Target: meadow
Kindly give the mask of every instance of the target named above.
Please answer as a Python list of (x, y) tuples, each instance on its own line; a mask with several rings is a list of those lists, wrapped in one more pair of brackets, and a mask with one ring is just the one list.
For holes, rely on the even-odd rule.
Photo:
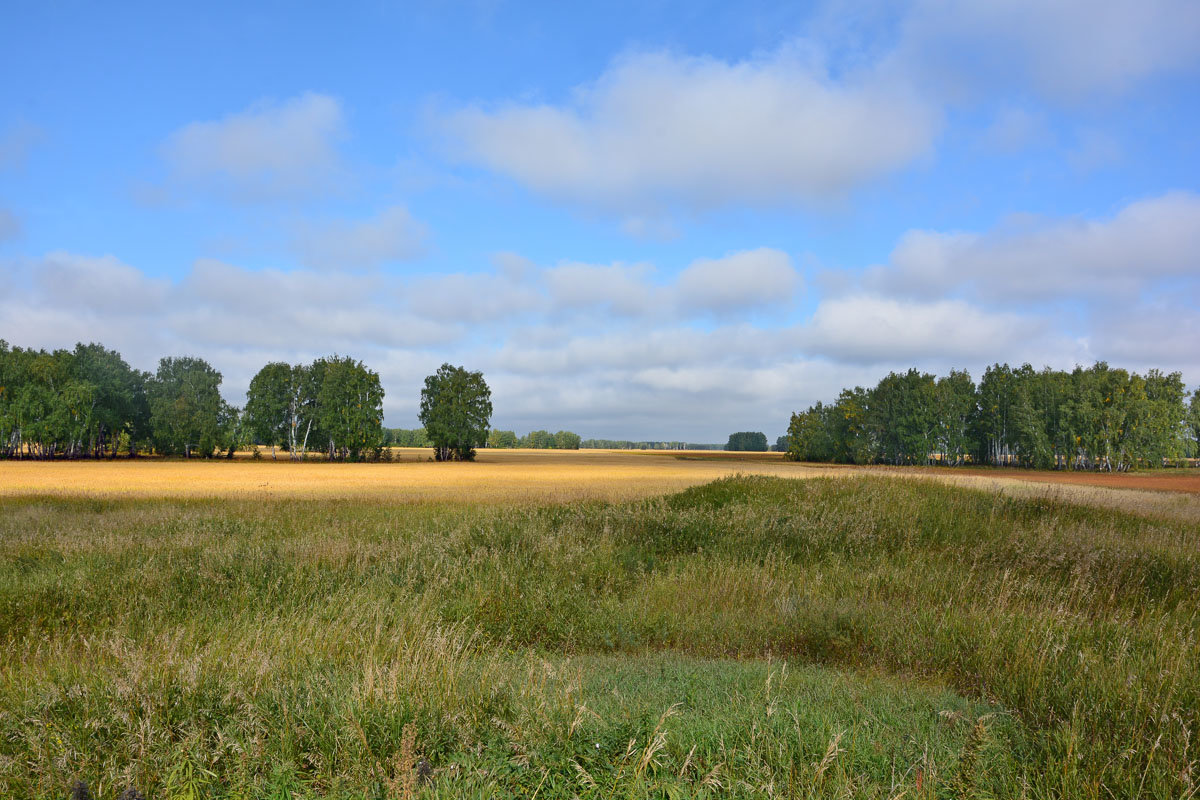
[(115, 798), (131, 784), (151, 798), (572, 797), (1189, 797), (1200, 789), (1196, 736), (1200, 725), (1200, 497), (1189, 493), (1034, 483), (1003, 474), (941, 476), (722, 459), (615, 453), (487, 453), (478, 464), (426, 464), (416, 454), (395, 464), (291, 464), (266, 461), (0, 464), (0, 797), (59, 798), (81, 777), (98, 798)]

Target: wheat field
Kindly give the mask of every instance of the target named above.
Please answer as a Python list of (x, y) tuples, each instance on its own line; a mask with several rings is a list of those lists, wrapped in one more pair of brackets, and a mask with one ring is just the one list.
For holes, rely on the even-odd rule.
[(671, 492), (738, 473), (788, 477), (810, 477), (835, 470), (789, 463), (776, 454), (749, 460), (700, 458), (698, 454), (587, 450), (482, 450), (475, 462), (431, 462), (429, 449), (394, 448), (391, 463), (330, 463), (317, 459), (296, 464), (285, 457), (252, 459), (241, 453), (236, 459), (72, 461), (0, 461), (0, 495), (44, 494), (71, 496), (146, 498), (158, 497), (371, 498), (408, 502), (502, 503), (531, 501), (564, 503), (585, 500), (624, 500)]
[(845, 477), (866, 473), (929, 480), (1021, 496), (1035, 496), (1167, 516), (1200, 524), (1200, 496), (1194, 492), (1195, 475), (1156, 476), (1160, 484), (1179, 491), (1145, 490), (1143, 476), (1102, 476), (1090, 482), (1087, 475), (1073, 477), (1080, 482), (1064, 483), (1059, 476), (1043, 472), (1006, 470), (973, 472), (944, 468), (885, 468), (791, 463), (778, 453), (744, 453), (704, 451), (554, 450), (480, 450), (476, 463), (432, 463), (428, 448), (391, 448), (391, 463), (329, 463), (319, 458), (296, 464), (280, 453), (278, 459), (241, 452), (233, 459), (72, 461), (0, 461), (0, 496), (40, 496), (154, 499), (215, 498), (275, 500), (324, 499), (380, 500), (391, 503), (558, 504), (593, 501), (627, 501), (674, 492), (737, 474), (786, 478)]

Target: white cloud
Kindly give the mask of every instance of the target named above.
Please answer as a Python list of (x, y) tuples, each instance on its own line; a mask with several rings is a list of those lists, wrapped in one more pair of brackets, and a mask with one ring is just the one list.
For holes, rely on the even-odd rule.
[(915, 68), (921, 81), (972, 92), (999, 86), (1028, 86), (1050, 99), (1076, 101), (1091, 94), (1115, 94), (1156, 75), (1193, 68), (1200, 59), (1200, 5), (1190, 0), (1026, 0), (917, 0), (901, 24), (901, 43), (894, 59), (897, 66)]
[(124, 313), (134, 315), (152, 313), (166, 301), (169, 286), (166, 281), (148, 277), (144, 273), (112, 256), (90, 257), (58, 251), (48, 254), (36, 267), (36, 279), (46, 295), (65, 307), (81, 310)]
[(373, 296), (383, 291), (384, 281), (376, 275), (342, 275), (311, 271), (287, 271), (279, 269), (250, 270), (214, 259), (197, 259), (179, 287), (179, 291), (190, 302), (248, 312), (256, 310), (307, 309), (326, 304), (329, 308), (352, 307), (365, 303)]
[(19, 238), (24, 230), (20, 220), (14, 212), (0, 206), (0, 243)]
[(637, 212), (675, 201), (696, 209), (735, 203), (824, 202), (841, 198), (853, 189), (904, 167), (928, 152), (939, 125), (939, 114), (907, 87), (874, 70), (833, 79), (821, 65), (791, 49), (767, 57), (740, 62), (658, 53), (636, 54), (619, 59), (595, 82), (576, 89), (572, 102), (560, 106), (511, 103), (490, 109), (474, 106), (446, 115), (440, 122), (464, 159), (508, 175), (539, 192), (607, 209)]
[(789, 254), (768, 247), (734, 253), (718, 259), (698, 259), (681, 272), (678, 281), (678, 292), (682, 306), (722, 312), (744, 311), (751, 309), (789, 304), (800, 284), (800, 277), (793, 266)]
[(636, 215), (625, 218), (621, 223), (621, 231), (636, 239), (659, 241), (669, 241), (677, 239), (681, 236), (681, 231), (673, 222), (660, 216), (644, 215)]
[(335, 144), (344, 134), (344, 120), (339, 100), (326, 95), (307, 93), (282, 103), (260, 103), (245, 111), (229, 115), (218, 121), (193, 122), (174, 132), (163, 145), (162, 154), (176, 179), (228, 192), (241, 199), (262, 199), (310, 193), (328, 187), (341, 176), (342, 168)]
[(1089, 343), (1093, 350), (1112, 362), (1141, 371), (1151, 368), (1183, 371), (1185, 381), (1194, 386), (1200, 381), (1200, 317), (1200, 292), (1193, 292), (1192, 297), (1150, 301), (1125, 309), (1118, 317), (1096, 314)]
[(1184, 191), (1130, 203), (1108, 220), (1016, 218), (1008, 224), (985, 234), (908, 231), (892, 252), (889, 265), (872, 270), (866, 283), (877, 290), (915, 296), (941, 296), (964, 286), (991, 300), (1057, 301), (1093, 297), (1130, 298), (1159, 280), (1200, 276), (1200, 196)]
[(435, 319), (455, 320), (473, 324), (486, 324), (521, 315), (544, 307), (544, 296), (533, 286), (502, 271), (500, 274), (452, 274), (422, 277), (413, 281), (405, 292), (415, 313)]
[(567, 311), (587, 309), (601, 310), (620, 316), (641, 316), (661, 311), (667, 308), (670, 301), (664, 291), (648, 282), (654, 268), (649, 263), (598, 265), (575, 262), (567, 262), (543, 271), (543, 279), (548, 289), (553, 307), (557, 310)]
[(298, 230), (292, 246), (306, 266), (322, 269), (338, 269), (372, 267), (388, 262), (410, 260), (423, 254), (429, 234), (428, 226), (413, 218), (405, 207), (393, 206), (382, 211), (374, 217), (363, 221), (339, 221), (307, 224)]
[[(806, 351), (840, 361), (868, 364), (914, 364), (930, 362), (976, 364), (992, 360), (1020, 361), (1026, 352), (1037, 352), (1036, 358), (1049, 358), (1062, 343), (1057, 341), (1047, 320), (1014, 314), (990, 312), (961, 300), (907, 301), (868, 295), (857, 295), (826, 300), (820, 303), (803, 335)], [(1036, 341), (1036, 350), (1026, 345)]]

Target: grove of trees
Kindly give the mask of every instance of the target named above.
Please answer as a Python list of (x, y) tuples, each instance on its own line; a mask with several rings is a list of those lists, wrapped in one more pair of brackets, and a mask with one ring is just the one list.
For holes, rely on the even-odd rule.
[(155, 451), (164, 455), (183, 454), (186, 458), (196, 454), (209, 458), (220, 448), (231, 456), (241, 439), (238, 410), (228, 405), (220, 395), (221, 374), (202, 359), (187, 357), (176, 358), (168, 357), (160, 360), (156, 373), (146, 379), (146, 393), (149, 400), (151, 440)]
[(434, 448), (436, 461), (459, 460), (474, 460), (476, 447), (486, 444), (492, 408), (490, 390), (480, 372), (473, 372), (444, 363), (435, 374), (427, 377), (421, 393), (419, 417)]
[(434, 446), (424, 428), (409, 429), (397, 428), (385, 428), (383, 432), (383, 446), (429, 448)]
[(310, 446), (319, 445), (330, 460), (356, 461), (378, 456), (384, 444), (382, 400), (383, 392), (378, 374), (352, 358), (332, 356), (317, 359), (308, 365), (291, 365), (277, 361), (264, 366), (250, 382), (245, 411), (245, 427), (257, 443), (270, 446), (274, 458), (278, 447), (286, 449), (294, 460), (303, 460)]
[(730, 435), (724, 450), (731, 451), (768, 451), (768, 443), (765, 434), (761, 432), (737, 432)]
[(1200, 389), (1188, 400), (1181, 374), (1150, 370), (1143, 376), (1101, 362), (1069, 372), (996, 363), (985, 371), (977, 386), (966, 371), (953, 371), (941, 378), (912, 369), (905, 373), (891, 373), (871, 389), (845, 389), (832, 404), (819, 403), (792, 416), (787, 435), (787, 455), (794, 460), (858, 463), (914, 464), (937, 463), (953, 465), (967, 463), (1065, 469), (1124, 471), (1137, 467), (1157, 467), (1185, 457), (1200, 455)]
[(330, 459), (355, 460), (378, 457), (382, 442), (382, 390), (378, 375), (353, 359), (335, 356), (296, 366), (280, 363), (267, 364), (251, 382), (244, 411), (227, 403), (219, 393), (223, 375), (200, 357), (164, 357), (153, 374), (132, 369), (117, 352), (96, 344), (79, 344), (72, 350), (47, 351), (12, 347), (0, 339), (0, 456), (15, 458), (95, 458), (138, 453), (211, 457), (221, 452), (230, 458), (237, 448), (254, 443), (288, 451), (293, 459), (302, 459), (310, 446), (319, 446)]
[(580, 445), (582, 449), (624, 449), (647, 450), (723, 450), (725, 445), (708, 443), (691, 443), (680, 441), (641, 441), (598, 439), (584, 439)]
[(518, 437), (514, 431), (506, 430), (492, 430), (487, 437), (487, 447), (492, 448), (570, 449), (575, 450), (580, 449), (581, 437), (577, 434), (569, 431), (561, 430), (555, 433), (543, 430), (530, 431), (527, 435)]
[(72, 350), (45, 351), (12, 347), (0, 339), (0, 455), (11, 457), (27, 455), (39, 458), (113, 456), (119, 451), (131, 452), (138, 442), (149, 440), (152, 428), (150, 403), (147, 394), (148, 375), (133, 369), (117, 353), (97, 344), (79, 344)]

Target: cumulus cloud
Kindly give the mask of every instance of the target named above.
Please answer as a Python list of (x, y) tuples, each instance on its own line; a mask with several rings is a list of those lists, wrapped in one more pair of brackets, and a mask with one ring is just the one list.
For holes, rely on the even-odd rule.
[(678, 279), (678, 290), (681, 303), (685, 306), (721, 312), (740, 311), (789, 303), (800, 285), (800, 277), (787, 253), (770, 248), (759, 249), (734, 253), (718, 259), (698, 259), (683, 270)]
[(421, 277), (411, 282), (404, 295), (413, 299), (413, 312), (434, 319), (456, 320), (473, 324), (492, 323), (540, 309), (544, 306), (544, 295), (524, 280), (524, 274), (514, 275), (502, 271), (498, 274), (485, 273), (477, 274), (461, 273)]
[(901, 22), (900, 44), (892, 59), (897, 68), (916, 69), (918, 80), (970, 92), (1002, 86), (1028, 87), (1050, 99), (1076, 102), (1091, 94), (1116, 94), (1156, 75), (1192, 68), (1200, 61), (1200, 6), (1190, 0), (1054, 0), (917, 0)]
[(843, 361), (868, 364), (939, 362), (979, 364), (990, 360), (1020, 360), (1018, 353), (1029, 352), (1024, 342), (1035, 341), (1043, 359), (1055, 351), (1052, 332), (1047, 320), (1010, 313), (990, 312), (961, 300), (907, 301), (868, 295), (856, 295), (825, 300), (818, 306), (803, 336), (805, 347), (810, 352)]
[(1054, 301), (1092, 297), (1129, 298), (1161, 279), (1196, 277), (1200, 272), (1200, 196), (1182, 191), (1130, 203), (1107, 220), (1018, 218), (986, 234), (913, 230), (905, 234), (892, 252), (889, 265), (871, 270), (866, 283), (877, 290), (912, 296), (938, 296), (965, 286), (992, 300)]
[(165, 303), (168, 291), (168, 282), (149, 277), (139, 270), (111, 256), (90, 257), (57, 251), (47, 255), (38, 266), (35, 277), (47, 296), (55, 298), (60, 304), (80, 310), (141, 314), (154, 311)]
[(568, 262), (545, 270), (543, 275), (554, 309), (565, 311), (595, 309), (622, 316), (641, 316), (665, 309), (668, 300), (664, 291), (648, 282), (654, 268), (647, 263), (599, 265), (574, 262)]
[(345, 125), (339, 100), (326, 95), (307, 93), (282, 103), (264, 102), (214, 121), (193, 122), (174, 132), (162, 146), (162, 154), (175, 179), (227, 192), (241, 199), (263, 199), (309, 193), (330, 186), (343, 172), (335, 143), (344, 135)]
[(293, 248), (306, 266), (322, 269), (336, 269), (374, 267), (387, 262), (411, 260), (423, 254), (429, 234), (428, 226), (412, 217), (408, 210), (401, 206), (393, 206), (366, 220), (358, 221), (341, 220), (321, 223), (310, 223), (300, 228), (294, 237)]
[(1195, 385), (1200, 374), (1200, 349), (1195, 344), (1200, 341), (1200, 293), (1193, 293), (1190, 305), (1185, 298), (1154, 300), (1137, 304), (1115, 319), (1098, 315), (1094, 322), (1090, 342), (1093, 349), (1109, 360), (1143, 369), (1149, 366), (1183, 371), (1185, 380)]
[(454, 140), (461, 159), (490, 168), (548, 195), (624, 212), (674, 202), (696, 209), (733, 203), (829, 202), (868, 182), (901, 169), (928, 152), (940, 122), (938, 113), (908, 88), (873, 70), (833, 79), (817, 60), (786, 49), (768, 57), (738, 62), (647, 52), (619, 58), (596, 82), (576, 88), (571, 101), (560, 105), (508, 103), (494, 107), (472, 106), (441, 117), (441, 129)]

